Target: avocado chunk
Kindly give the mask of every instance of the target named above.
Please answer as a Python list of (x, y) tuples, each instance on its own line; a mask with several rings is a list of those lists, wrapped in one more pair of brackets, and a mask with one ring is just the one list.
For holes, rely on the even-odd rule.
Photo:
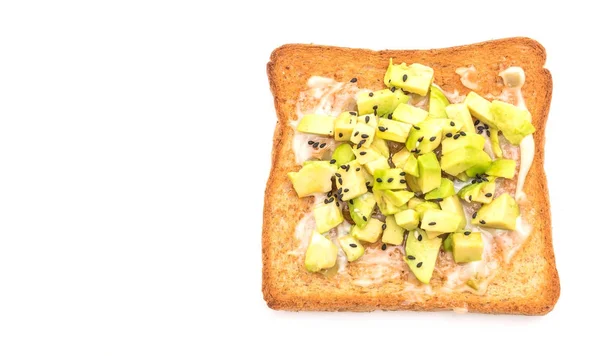
[(350, 141), (358, 146), (355, 148), (369, 147), (371, 144), (375, 135), (375, 129), (366, 123), (358, 122), (355, 127), (351, 135)]
[(516, 165), (516, 161), (509, 159), (495, 159), (491, 165), (485, 173), (491, 176), (500, 177), (508, 179), (513, 179), (515, 173)]
[(490, 139), (492, 147), (492, 150), (496, 158), (503, 158), (503, 153), (500, 145), (498, 133), (500, 132), (496, 129), (490, 129)]
[(474, 200), (478, 202), (486, 204), (492, 202), (495, 191), (496, 185), (495, 181), (491, 180), (493, 181), (479, 183), (481, 184), (481, 189), (479, 194)]
[(401, 150), (392, 155), (392, 161), (395, 166), (399, 168), (403, 167), (406, 163), (408, 159), (411, 154), (406, 148), (402, 148)]
[(378, 137), (377, 135), (377, 131), (376, 130), (376, 134), (371, 144), (370, 148), (372, 148), (378, 152), (383, 156), (387, 158), (391, 155), (390, 154), (389, 148), (387, 142), (383, 139)]
[(421, 189), (418, 184), (418, 177), (412, 176), (413, 175), (408, 175), (404, 178), (406, 178), (407, 184), (410, 190), (414, 192), (421, 192)]
[(362, 92), (357, 95), (356, 99), (359, 115), (362, 115), (374, 113), (379, 116), (383, 116), (393, 112), (397, 105), (402, 102), (405, 103), (411, 98), (400, 91), (397, 93), (387, 89), (370, 92)]
[(308, 196), (317, 193), (326, 193), (332, 189), (331, 177), (335, 174), (335, 166), (326, 161), (314, 161), (313, 163), (303, 166), (299, 172), (292, 172), (288, 173), (288, 177), (289, 177), (295, 190), (300, 198)]
[(404, 171), (414, 177), (419, 177), (419, 172), (418, 161), (416, 157), (412, 154), (409, 154), (408, 158), (404, 166)]
[(323, 269), (327, 269), (332, 267), (336, 264), (338, 248), (332, 241), (315, 231), (314, 231), (311, 237), (305, 256), (305, 268), (311, 272), (317, 272)]
[(355, 114), (357, 112), (342, 112), (334, 121), (334, 139), (337, 141), (349, 141), (352, 133), (357, 123), (357, 118)]
[(482, 260), (482, 258), (484, 247), (481, 233), (477, 232), (468, 232), (458, 233), (458, 232), (451, 235), (452, 250), (454, 259), (456, 263), (464, 263)]
[(402, 206), (406, 204), (410, 199), (414, 197), (414, 192), (412, 192), (405, 190), (399, 190), (395, 191), (391, 190), (383, 190), (382, 193), (385, 198), (394, 205), (398, 206)]
[(421, 229), (430, 231), (434, 231), (444, 233), (454, 232), (459, 230), (461, 221), (460, 217), (456, 214), (440, 210), (428, 210), (424, 212), (423, 217), (421, 223)]
[(425, 202), (426, 201), (417, 197), (413, 197), (415, 198), (411, 198), (407, 204), (407, 205), (409, 209), (414, 209), (419, 205)]
[(367, 115), (357, 116), (357, 122), (360, 123), (366, 124), (370, 126), (375, 129), (378, 125), (378, 120), (377, 116), (373, 115), (374, 114), (371, 114)]
[(385, 224), (383, 225), (384, 229), (382, 238), (382, 242), (387, 244), (396, 245), (402, 245), (404, 238), (404, 229), (398, 226), (395, 221), (394, 216), (387, 216)]
[(442, 246), (443, 250), (447, 252), (451, 252), (452, 250), (452, 234), (449, 234), (443, 241)]
[(375, 181), (374, 185), (373, 190), (391, 190), (406, 189), (407, 187), (406, 185), (405, 174), (403, 170), (398, 168), (388, 169), (379, 169), (375, 170), (374, 174)]
[(468, 202), (473, 202), (480, 195), (482, 186), (479, 182), (474, 184), (470, 184), (463, 187), (457, 194), (460, 198)]
[(441, 169), (435, 153), (431, 152), (425, 154), (418, 157), (417, 162), (418, 160), (419, 176), (417, 180), (418, 185), (423, 193), (427, 193), (437, 188), (441, 185)]
[(487, 163), (491, 162), (491, 158), (483, 150), (479, 150), (474, 148), (467, 147), (465, 148), (460, 148), (442, 156), (441, 161), (441, 168), (448, 174), (455, 176), (476, 165), (484, 165)]
[(364, 165), (364, 167), (369, 174), (374, 175), (376, 170), (382, 170), (389, 169), (390, 167), (388, 161), (385, 157), (381, 156), (376, 159), (376, 160), (369, 162)]
[(535, 132), (535, 128), (531, 123), (531, 115), (528, 110), (521, 109), (511, 104), (496, 100), (491, 103), (491, 112), (494, 118), (494, 122), (498, 128), (511, 144), (518, 145), (524, 137)]
[(353, 226), (350, 233), (352, 237), (356, 238), (362, 241), (373, 243), (377, 241), (381, 235), (383, 231), (382, 227), (384, 223), (379, 220), (373, 218), (369, 220), (367, 224), (363, 227), (359, 227), (357, 224)]
[(387, 191), (376, 190), (372, 190), (374, 195), (379, 209), (382, 214), (387, 216), (395, 214), (400, 211), (404, 209), (404, 207), (399, 205), (395, 205), (390, 199), (388, 195), (383, 192)]
[(371, 216), (375, 207), (376, 201), (374, 195), (368, 192), (358, 197), (350, 200), (348, 202), (349, 211), (352, 219), (358, 227), (364, 227), (367, 223)]
[(463, 182), (466, 182), (470, 180), (470, 177), (467, 176), (466, 173), (462, 172), (455, 176), (457, 179)]
[(342, 189), (341, 199), (344, 201), (355, 198), (367, 192), (365, 177), (360, 168), (359, 162), (355, 160), (339, 167), (335, 175), (338, 189)]
[(461, 122), (447, 119), (439, 118), (428, 118), (425, 122), (428, 124), (438, 126), (442, 128), (442, 135), (446, 136), (449, 133), (453, 135), (460, 132), (464, 124)]
[(491, 165), (491, 159), (490, 161), (484, 160), (486, 161), (481, 161), (476, 163), (476, 164), (469, 168), (463, 172), (469, 177), (476, 177), (476, 176), (484, 173), (488, 170)]
[(466, 104), (471, 114), (482, 122), (488, 125), (492, 128), (496, 128), (494, 121), (494, 117), (491, 111), (492, 104), (487, 100), (476, 93), (472, 91), (467, 95), (464, 103)]
[(447, 116), (445, 108), (450, 104), (448, 100), (442, 91), (442, 90), (435, 86), (431, 86), (430, 90), (429, 107), (429, 118), (447, 118)]
[(442, 241), (442, 238), (428, 238), (427, 233), (422, 230), (418, 229), (409, 233), (406, 242), (406, 254), (404, 260), (419, 281), (426, 284), (430, 282), (439, 252)]
[(431, 210), (440, 210), (440, 208), (438, 204), (434, 202), (424, 202), (413, 208), (419, 214), (419, 218), (422, 219), (426, 211)]
[(420, 217), (418, 212), (412, 209), (406, 209), (395, 214), (394, 216), (396, 223), (398, 226), (407, 230), (413, 230), (418, 227)]
[(422, 154), (430, 152), (439, 146), (442, 138), (443, 127), (436, 122), (428, 120), (412, 128), (406, 141), (406, 147), (409, 151)]
[(328, 136), (333, 136), (334, 129), (334, 125), (335, 117), (330, 116), (326, 115), (314, 114), (308, 114), (304, 115), (298, 124), (297, 129), (300, 132)]
[(441, 142), (442, 146), (442, 154), (444, 155), (456, 150), (460, 148), (472, 148), (480, 150), (484, 150), (485, 141), (484, 137), (480, 135), (472, 133), (465, 133), (465, 135), (460, 135), (453, 137), (446, 138)]
[(428, 116), (428, 112), (424, 110), (414, 106), (407, 104), (399, 104), (394, 111), (392, 115), (393, 120), (395, 120), (413, 125), (417, 125), (424, 121)]
[(458, 104), (450, 104), (445, 108), (447, 116), (449, 119), (455, 122), (462, 122), (463, 125), (462, 129), (467, 133), (476, 133), (473, 121), (469, 109), (465, 103)]
[(516, 226), (516, 220), (520, 213), (519, 207), (513, 197), (512, 197), (507, 193), (503, 193), (489, 204), (482, 206), (472, 220), (472, 224), (484, 227), (508, 230), (515, 230)]
[(389, 65), (384, 77), (384, 83), (389, 87), (397, 87), (410, 92), (418, 94), (422, 96), (426, 95), (433, 80), (434, 72), (432, 68), (416, 63), (409, 65), (402, 63), (399, 65), (394, 65), (392, 59), (390, 59)]
[(457, 195), (455, 195), (445, 198), (439, 203), (441, 210), (452, 213), (460, 217), (460, 221), (459, 228), (464, 229), (467, 222), (463, 207)]
[(340, 209), (334, 202), (323, 204), (314, 208), (313, 212), (315, 219), (317, 232), (324, 233), (341, 224), (344, 220), (342, 213)]
[(441, 178), (441, 183), (439, 187), (431, 191), (425, 195), (425, 200), (436, 200), (445, 198), (451, 196), (455, 194), (453, 182), (446, 178)]
[(352, 161), (357, 158), (356, 157), (350, 144), (344, 143), (337, 146), (332, 155), (332, 160), (335, 160), (335, 166), (339, 167)]
[(348, 262), (352, 262), (360, 258), (364, 254), (365, 250), (361, 243), (355, 238), (351, 236), (346, 236), (338, 238), (339, 244), (344, 252), (347, 258)]
[(372, 147), (363, 147), (359, 148), (353, 147), (352, 151), (356, 158), (359, 164), (363, 165), (367, 163), (375, 160), (381, 157), (383, 157), (379, 152)]
[(401, 122), (382, 118), (378, 122), (378, 126), (376, 132), (376, 137), (383, 139), (402, 143), (406, 141), (410, 130), (413, 127), (409, 124)]

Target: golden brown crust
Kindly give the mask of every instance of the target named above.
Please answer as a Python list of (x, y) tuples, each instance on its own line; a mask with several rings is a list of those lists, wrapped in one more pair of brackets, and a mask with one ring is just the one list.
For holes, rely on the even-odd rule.
[[(392, 50), (378, 51), (297, 44), (284, 45), (273, 51), (267, 70), (278, 119), (273, 139), (272, 166), (265, 193), (263, 224), (263, 296), (270, 308), (287, 310), (364, 311), (379, 310), (446, 310), (456, 308), (467, 308), (470, 312), (538, 315), (548, 313), (554, 306), (561, 292), (552, 244), (549, 201), (544, 166), (544, 133), (552, 92), (552, 79), (549, 71), (543, 68), (546, 57), (545, 49), (537, 42), (528, 38), (509, 38), (452, 48), (425, 50)], [(313, 198), (299, 200), (286, 176), (286, 172), (298, 170), (290, 144), (294, 133), (288, 122), (296, 119), (295, 105), (300, 92), (306, 89), (307, 79), (314, 75), (329, 77), (344, 83), (356, 76), (361, 87), (378, 89), (383, 86), (382, 79), (390, 58), (409, 63), (417, 62), (433, 67), (435, 71), (435, 82), (446, 90), (456, 89), (464, 96), (470, 90), (463, 86), (455, 72), (456, 68), (474, 65), (479, 75), (480, 93), (500, 94), (502, 87), (498, 72), (509, 66), (521, 66), (525, 71), (527, 79), (522, 92), (537, 131), (534, 135), (536, 146), (535, 157), (524, 188), (533, 210), (533, 232), (508, 265), (498, 273), (483, 296), (464, 292), (438, 293), (415, 300), (402, 293), (403, 281), (392, 281), (372, 287), (362, 287), (307, 272), (297, 258), (288, 254), (295, 246), (294, 230), (297, 223), (310, 208)]]

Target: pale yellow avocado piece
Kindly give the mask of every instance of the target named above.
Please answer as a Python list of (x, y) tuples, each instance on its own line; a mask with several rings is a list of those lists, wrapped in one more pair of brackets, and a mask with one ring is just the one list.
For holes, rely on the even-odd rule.
[(456, 214), (440, 210), (427, 210), (423, 215), (421, 223), (421, 228), (425, 230), (445, 233), (452, 232), (459, 230), (461, 221), (460, 217)]
[(442, 154), (445, 155), (460, 148), (464, 148), (468, 147), (473, 148), (480, 150), (483, 150), (485, 143), (485, 138), (481, 135), (476, 134), (472, 133), (465, 133), (465, 136), (460, 135), (456, 138), (452, 137), (446, 138), (441, 142), (442, 146)]
[(420, 218), (419, 213), (412, 209), (406, 209), (395, 214), (394, 216), (396, 223), (398, 226), (407, 230), (413, 230), (418, 227)]
[(422, 96), (426, 95), (433, 81), (434, 70), (432, 68), (416, 63), (409, 65), (405, 63), (398, 65), (394, 65), (392, 59), (390, 58), (389, 66), (384, 77), (384, 83), (389, 87), (397, 87)]
[(429, 118), (447, 118), (447, 115), (445, 109), (450, 103), (449, 102), (442, 90), (437, 87), (432, 85), (430, 89), (429, 104)]
[(376, 159), (365, 164), (364, 167), (367, 172), (372, 175), (374, 175), (376, 170), (385, 169), (389, 169), (390, 167), (388, 161), (385, 157), (381, 156)]
[(351, 135), (350, 141), (355, 144), (357, 144), (356, 148), (361, 147), (359, 148), (365, 147), (369, 147), (371, 144), (375, 135), (375, 129), (371, 126), (365, 123), (358, 122), (355, 127)]
[(453, 195), (443, 199), (439, 204), (441, 208), (441, 210), (447, 212), (452, 213), (456, 215), (460, 218), (460, 222), (459, 226), (460, 230), (465, 228), (467, 222), (463, 207), (457, 195)]
[(412, 128), (406, 141), (406, 148), (412, 152), (423, 154), (426, 153), (431, 152), (440, 145), (443, 135), (443, 126), (439, 123), (445, 119), (431, 119), (433, 120), (428, 120)]
[(414, 207), (414, 210), (419, 214), (419, 218), (423, 220), (424, 213), (429, 210), (440, 210), (439, 204), (430, 201), (426, 201), (426, 202), (421, 203)]
[(395, 166), (400, 168), (404, 166), (406, 163), (410, 155), (411, 155), (409, 151), (405, 148), (404, 148), (392, 155), (392, 161)]
[(338, 188), (343, 188), (342, 199), (344, 201), (355, 198), (367, 192), (365, 177), (357, 160), (353, 160), (345, 165), (340, 166), (337, 170), (335, 178)]
[(336, 118), (331, 116), (326, 115), (314, 114), (308, 114), (304, 115), (298, 124), (297, 129), (300, 132), (321, 135), (329, 136), (333, 136), (334, 128), (334, 123)]
[(412, 154), (409, 154), (409, 156), (404, 166), (404, 171), (414, 177), (419, 177), (419, 172), (418, 161), (416, 157)]
[(332, 187), (331, 177), (333, 176), (336, 171), (336, 166), (331, 164), (327, 161), (314, 161), (313, 163), (303, 166), (299, 172), (290, 172), (288, 174), (293, 186), (299, 197), (305, 197), (317, 193), (325, 193), (331, 191)]
[(355, 147), (351, 148), (353, 152), (356, 157), (356, 160), (362, 165), (375, 160), (379, 158), (383, 157), (379, 152), (372, 147), (361, 147), (360, 149)]
[(352, 262), (360, 258), (364, 254), (365, 250), (361, 243), (358, 240), (351, 236), (338, 237), (338, 241), (347, 258), (348, 262)]
[(501, 158), (503, 157), (503, 153), (500, 145), (499, 138), (499, 131), (496, 129), (490, 129), (490, 139), (492, 147), (492, 150), (496, 158)]
[(410, 199), (414, 197), (414, 192), (412, 192), (405, 190), (383, 190), (383, 195), (393, 204), (397, 206), (402, 206), (406, 204)]
[(470, 168), (477, 165), (485, 165), (491, 163), (491, 158), (482, 150), (469, 147), (463, 147), (455, 150), (441, 157), (441, 169), (451, 175), (456, 176)]
[(383, 139), (402, 143), (406, 142), (406, 140), (412, 127), (412, 125), (405, 123), (387, 119), (379, 119), (378, 126), (376, 130), (376, 137)]
[(316, 224), (316, 228), (319, 233), (324, 233), (341, 224), (344, 220), (342, 213), (339, 207), (333, 202), (329, 203), (323, 204), (314, 208), (313, 213), (315, 218)]
[(352, 133), (357, 123), (357, 116), (352, 114), (356, 114), (356, 112), (343, 112), (335, 119), (334, 124), (334, 139), (337, 141), (349, 141)]
[(350, 233), (352, 237), (356, 238), (362, 241), (372, 243), (377, 241), (381, 235), (383, 231), (382, 227), (384, 223), (375, 218), (371, 218), (365, 226), (361, 228), (356, 225), (353, 226)]
[(487, 124), (492, 128), (496, 128), (496, 125), (494, 123), (494, 117), (491, 111), (492, 104), (487, 100), (476, 93), (472, 91), (466, 96), (465, 102), (472, 116)]
[(383, 116), (393, 112), (399, 103), (406, 103), (411, 98), (399, 90), (392, 92), (389, 88), (372, 92), (361, 92), (357, 94), (357, 106), (360, 115), (370, 114), (376, 112), (378, 116)]
[(417, 279), (423, 283), (427, 284), (429, 283), (435, 267), (436, 262), (442, 242), (442, 238), (428, 238), (427, 233), (428, 232), (418, 229), (409, 233), (406, 242), (406, 254), (404, 260), (414, 274)]
[(399, 206), (394, 204), (384, 192), (386, 192), (382, 190), (373, 190), (373, 193), (380, 211), (384, 215), (392, 215), (397, 213), (405, 208), (405, 206)]
[(515, 230), (516, 226), (516, 221), (520, 213), (519, 207), (515, 200), (508, 193), (504, 193), (488, 204), (482, 206), (471, 221), (472, 224), (488, 228), (492, 228), (508, 230)]
[(462, 233), (456, 233), (452, 234), (451, 240), (453, 256), (456, 263), (464, 263), (482, 260), (484, 245), (481, 233), (477, 232), (464, 232)]
[[(390, 153), (389, 148), (387, 143), (384, 139), (380, 138), (376, 134), (370, 147), (379, 152), (382, 156), (386, 157), (386, 158), (390, 156)], [(377, 134), (377, 129), (376, 132)]]
[(424, 121), (428, 116), (428, 112), (424, 110), (414, 106), (407, 104), (399, 104), (397, 108), (393, 111), (392, 118), (395, 120), (413, 125), (417, 125)]
[(415, 209), (416, 207), (417, 206), (425, 202), (425, 201), (426, 200), (415, 197), (411, 199), (410, 199), (408, 203), (407, 204), (409, 209)]
[(462, 122), (463, 124), (462, 130), (468, 133), (476, 133), (473, 121), (469, 109), (465, 103), (461, 103), (459, 104), (451, 104), (446, 106), (445, 110), (448, 118), (453, 121), (458, 122)]
[(327, 269), (332, 267), (336, 264), (338, 248), (332, 241), (315, 231), (314, 231), (311, 237), (305, 256), (305, 268), (311, 272), (317, 272), (323, 269)]
[(424, 194), (437, 188), (441, 185), (441, 168), (436, 156), (434, 152), (430, 152), (417, 157), (419, 172), (419, 176), (417, 180), (420, 189)]
[(491, 112), (494, 118), (494, 122), (497, 127), (511, 144), (518, 146), (524, 137), (535, 132), (535, 128), (531, 123), (531, 114), (526, 110), (518, 108), (511, 104), (496, 100), (491, 103)]
[(370, 115), (366, 115), (358, 116), (357, 121), (359, 123), (367, 124), (373, 128), (376, 128), (378, 124), (378, 117), (372, 114), (368, 114)]
[(515, 174), (516, 166), (516, 161), (509, 159), (495, 159), (491, 165), (485, 173), (491, 176), (500, 177), (508, 179), (513, 179)]
[(383, 226), (385, 227), (383, 232), (382, 241), (384, 243), (394, 245), (399, 245), (403, 243), (404, 237), (404, 229), (397, 225), (395, 221), (394, 216), (387, 216), (385, 224)]

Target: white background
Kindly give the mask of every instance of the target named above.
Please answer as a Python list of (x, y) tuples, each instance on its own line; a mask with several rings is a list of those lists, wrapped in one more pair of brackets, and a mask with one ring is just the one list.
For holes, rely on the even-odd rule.
[[(305, 1), (262, 3), (150, 1), (4, 1), (0, 3), (0, 355), (210, 355), (230, 352), (290, 355), (416, 353), (538, 354), (557, 351), (598, 354), (598, 217), (597, 156), (599, 128), (597, 35), (600, 31), (595, 11), (577, 0), (542, 6), (510, 1), (466, 4), (459, 1), (330, 3)], [(530, 36), (545, 45), (554, 81), (554, 94), (546, 134), (546, 163), (552, 206), (554, 244), (563, 293), (554, 311), (543, 317), (460, 315), (452, 313), (287, 313), (268, 310), (261, 294), (261, 235), (263, 192), (270, 167), (271, 140), (276, 119), (265, 70), (271, 51), (284, 43), (312, 43), (377, 49), (436, 48), (513, 36)]]

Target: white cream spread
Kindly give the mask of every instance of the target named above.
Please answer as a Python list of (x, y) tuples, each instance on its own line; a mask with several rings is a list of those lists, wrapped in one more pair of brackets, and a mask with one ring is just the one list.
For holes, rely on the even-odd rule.
[(479, 85), (476, 80), (476, 69), (472, 64), (467, 67), (460, 67), (456, 69), (455, 73), (459, 75), (461, 81), (464, 86), (472, 90), (479, 90)]

